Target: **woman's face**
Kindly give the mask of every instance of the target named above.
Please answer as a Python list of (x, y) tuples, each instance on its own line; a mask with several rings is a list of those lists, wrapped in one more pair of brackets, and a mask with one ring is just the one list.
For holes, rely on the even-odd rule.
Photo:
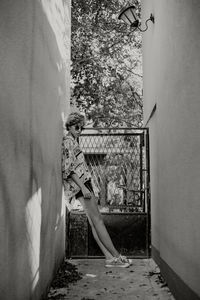
[(82, 131), (84, 127), (83, 128), (83, 123), (77, 123), (77, 124), (70, 126), (68, 131), (71, 133), (74, 138), (78, 138), (80, 136), (81, 132)]

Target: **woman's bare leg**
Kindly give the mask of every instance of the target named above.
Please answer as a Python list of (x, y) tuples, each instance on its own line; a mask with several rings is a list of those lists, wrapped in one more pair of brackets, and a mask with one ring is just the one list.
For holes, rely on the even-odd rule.
[(104, 255), (107, 260), (110, 259), (114, 258), (113, 257), (111, 253), (106, 249), (99, 239), (95, 229), (93, 225), (91, 220), (90, 219), (88, 215), (87, 217), (91, 227), (94, 238), (99, 246)]
[(109, 235), (105, 226), (101, 215), (98, 209), (94, 196), (92, 194), (92, 198), (90, 199), (79, 198), (78, 200), (80, 201), (85, 211), (89, 221), (90, 222), (94, 237), (107, 259), (114, 257), (118, 257), (119, 253), (115, 248)]
[[(111, 253), (107, 250), (99, 239), (95, 229), (91, 220), (87, 213), (86, 213), (89, 223), (91, 227), (94, 238), (97, 243), (98, 244), (106, 259), (112, 259), (113, 257)], [(84, 203), (84, 199), (82, 198), (77, 199), (80, 201), (83, 207), (85, 206)]]

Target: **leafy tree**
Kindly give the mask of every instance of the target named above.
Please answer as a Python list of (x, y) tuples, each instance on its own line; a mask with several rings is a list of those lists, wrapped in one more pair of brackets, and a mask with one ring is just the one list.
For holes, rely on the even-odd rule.
[[(72, 0), (72, 37), (71, 58), (72, 62), (71, 71), (71, 101), (72, 105), (77, 105), (81, 111), (85, 112), (88, 118), (94, 126), (142, 126), (142, 73), (141, 50), (141, 35), (139, 31), (129, 30), (126, 25), (118, 20), (118, 15), (120, 11), (125, 4), (125, 0)], [(139, 0), (136, 0), (136, 5), (139, 5)]]

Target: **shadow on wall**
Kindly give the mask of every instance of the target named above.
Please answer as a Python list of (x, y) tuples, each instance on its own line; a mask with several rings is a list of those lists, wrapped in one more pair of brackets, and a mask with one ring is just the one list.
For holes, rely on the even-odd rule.
[[(7, 44), (7, 51), (0, 50), (0, 57), (8, 63), (6, 69), (2, 69), (0, 123), (1, 130), (0, 135), (1, 142), (0, 149), (0, 176), (1, 180), (0, 189), (0, 267), (2, 275), (0, 281), (0, 299), (9, 300), (18, 300), (39, 299), (46, 289), (52, 278), (53, 273), (64, 256), (64, 240), (65, 220), (62, 196), (61, 157), (62, 129), (62, 102), (65, 96), (65, 73), (63, 61), (55, 34), (40, 4), (37, 0), (34, 4), (24, 4), (28, 10), (34, 5), (34, 19), (31, 30), (35, 34), (27, 41), (27, 29), (23, 27), (23, 33), (19, 25), (19, 34), (22, 40), (18, 42), (33, 43), (30, 50), (30, 61), (23, 59), (24, 54), (21, 49), (29, 51), (21, 43), (19, 48), (15, 48), (20, 59), (16, 62), (16, 56), (12, 57), (11, 53), (16, 41), (9, 36), (9, 32), (0, 32), (0, 40), (12, 39)], [(11, 7), (3, 0), (0, 5), (0, 10), (5, 22), (8, 15), (19, 23), (17, 12), (22, 11), (18, 1)]]

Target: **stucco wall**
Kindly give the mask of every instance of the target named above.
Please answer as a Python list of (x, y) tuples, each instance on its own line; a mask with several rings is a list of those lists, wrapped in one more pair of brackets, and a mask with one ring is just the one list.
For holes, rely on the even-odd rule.
[[(162, 0), (143, 0), (142, 4), (143, 10), (143, 20), (153, 13), (155, 17), (155, 24), (150, 24), (150, 29), (143, 34), (144, 95), (144, 106), (145, 122), (150, 129), (152, 204), (152, 245), (159, 253), (161, 258), (190, 289), (200, 296), (200, 287), (199, 283), (200, 271), (199, 251), (200, 247), (200, 198), (199, 194), (200, 180), (200, 123), (199, 119), (200, 111), (200, 2), (196, 0)], [(155, 113), (150, 119), (151, 111), (156, 103), (156, 109)]]
[[(0, 140), (0, 268), (1, 272), (0, 281), (0, 300), (18, 300), (39, 299), (48, 285), (54, 271), (64, 256), (64, 208), (62, 198), (61, 165), (62, 114), (67, 111), (67, 104), (69, 100), (69, 59), (66, 55), (69, 51), (70, 29), (70, 2), (64, 7), (63, 1), (58, 0), (16, 1), (1, 0), (0, 5)], [(64, 50), (63, 38), (65, 20), (68, 25), (66, 29), (68, 50)]]

